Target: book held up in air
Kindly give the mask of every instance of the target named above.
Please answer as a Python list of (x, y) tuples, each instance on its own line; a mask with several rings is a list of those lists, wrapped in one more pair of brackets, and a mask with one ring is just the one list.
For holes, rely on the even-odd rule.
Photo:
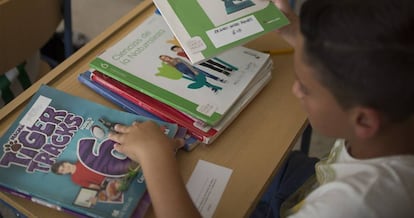
[[(134, 121), (144, 121), (148, 118), (110, 108), (79, 97), (74, 96), (45, 85), (42, 85), (19, 116), (11, 125), (0, 139), (0, 176), (0, 190), (19, 196), (55, 209), (78, 215), (94, 217), (129, 217), (134, 214), (141, 200), (145, 202), (146, 187), (139, 164), (113, 149), (114, 142), (107, 137), (115, 123), (129, 125)], [(177, 125), (160, 121), (156, 121), (168, 137), (174, 137), (177, 131)]]
[(90, 63), (90, 67), (146, 95), (172, 107), (181, 112), (208, 126), (217, 125), (225, 116), (239, 98), (246, 93), (246, 88), (258, 77), (271, 72), (272, 62), (268, 54), (240, 46), (227, 50), (219, 55), (195, 65), (191, 64), (186, 53), (182, 49), (162, 17), (154, 14), (116, 43), (99, 55)]
[(271, 1), (257, 0), (154, 0), (155, 4), (168, 24), (170, 28), (188, 55), (190, 60), (193, 64), (198, 63), (206, 59), (211, 58), (233, 47), (242, 45), (264, 34), (289, 24), (289, 20), (286, 17)]

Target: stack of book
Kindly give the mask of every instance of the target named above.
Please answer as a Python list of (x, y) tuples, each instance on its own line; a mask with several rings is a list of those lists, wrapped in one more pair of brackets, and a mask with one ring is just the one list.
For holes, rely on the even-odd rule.
[(142, 217), (151, 202), (138, 164), (113, 150), (113, 142), (107, 136), (115, 123), (130, 124), (134, 121), (154, 120), (159, 123), (167, 136), (185, 138), (185, 149), (189, 151), (201, 143), (210, 144), (222, 133), (265, 86), (270, 81), (273, 64), (268, 54), (241, 46), (245, 42), (287, 24), (288, 20), (274, 5), (266, 1), (247, 0), (235, 3), (231, 1), (187, 0), (154, 0), (162, 14), (155, 13), (127, 35), (90, 62), (90, 70), (79, 75), (79, 81), (130, 113), (109, 108), (43, 85), (8, 130), (0, 139), (3, 148), (0, 152), (0, 175), (0, 186), (2, 190), (50, 207), (78, 215), (96, 217)]
[(107, 137), (115, 123), (130, 124), (134, 121), (155, 120), (168, 137), (185, 138), (185, 149), (189, 151), (200, 143), (211, 144), (224, 131), (270, 80), (273, 64), (268, 54), (244, 47), (241, 44), (289, 23), (287, 19), (271, 2), (254, 0), (233, 1), (187, 0), (153, 0), (160, 9), (127, 35), (90, 62), (90, 70), (79, 75), (78, 80), (130, 113), (109, 108), (46, 86), (41, 87), (20, 115), (0, 139), (0, 144), (3, 148), (0, 152), (0, 189), (43, 205), (77, 215), (95, 217), (142, 217), (151, 203), (139, 164), (113, 149), (114, 142)]
[(152, 116), (164, 121), (175, 123), (188, 130), (188, 141), (187, 150), (191, 150), (198, 142), (210, 144), (219, 136), (255, 96), (267, 84), (271, 77), (272, 62), (268, 54), (241, 46), (231, 48), (210, 59), (205, 60), (197, 64), (192, 64), (161, 15), (154, 13), (135, 29), (115, 44), (96, 57), (90, 64), (91, 69), (79, 76), (79, 80), (96, 91), (129, 111), (146, 116)]

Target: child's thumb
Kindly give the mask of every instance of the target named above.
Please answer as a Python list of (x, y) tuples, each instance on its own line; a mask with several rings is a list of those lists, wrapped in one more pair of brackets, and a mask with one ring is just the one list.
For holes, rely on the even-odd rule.
[(273, 0), (274, 4), (283, 12), (284, 12), (287, 16), (293, 13), (294, 13), (288, 0)]
[(185, 143), (184, 139), (182, 138), (175, 138), (174, 141), (174, 147), (176, 151), (181, 148), (184, 147)]

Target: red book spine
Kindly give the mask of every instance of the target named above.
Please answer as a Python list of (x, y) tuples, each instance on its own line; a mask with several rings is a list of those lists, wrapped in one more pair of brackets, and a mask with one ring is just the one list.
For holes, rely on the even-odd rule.
[(194, 126), (194, 120), (181, 112), (170, 106), (161, 102), (134, 89), (114, 79), (103, 74), (98, 71), (94, 71), (91, 76), (92, 80), (93, 80), (107, 88), (115, 93), (119, 94), (133, 103), (141, 107), (157, 116), (166, 121), (176, 123), (181, 126), (187, 128), (188, 132), (201, 141), (204, 142), (208, 141), (208, 138), (214, 136), (218, 132), (213, 128), (211, 128), (206, 132)]

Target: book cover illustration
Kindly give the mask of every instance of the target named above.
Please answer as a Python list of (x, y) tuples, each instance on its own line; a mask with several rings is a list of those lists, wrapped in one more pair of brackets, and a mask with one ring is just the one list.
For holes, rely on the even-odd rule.
[[(125, 111), (157, 120), (168, 122), (170, 121), (163, 119), (151, 111), (153, 110), (147, 110), (139, 105), (135, 104), (131, 101), (124, 97), (124, 95), (118, 94), (112, 91), (112, 88), (104, 86), (104, 84), (101, 84), (96, 81), (92, 80), (92, 74), (90, 71), (86, 71), (86, 72), (79, 74), (78, 79), (81, 83), (88, 87), (108, 100), (122, 108)], [(187, 128), (179, 126), (179, 129), (174, 137), (180, 137), (178, 132), (185, 131), (183, 138), (184, 138), (184, 145), (183, 150), (190, 151), (194, 148), (201, 143), (199, 139), (189, 134)], [(104, 76), (114, 81), (119, 82), (109, 77)], [(96, 70), (95, 72), (94, 76), (96, 74)], [(136, 90), (133, 91), (137, 92)]]
[(233, 47), (244, 44), (268, 32), (287, 25), (289, 22), (283, 13), (270, 1), (256, 0), (154, 0), (154, 2), (171, 29), (186, 52), (189, 56), (192, 63), (194, 64), (206, 59), (211, 58)]
[[(3, 190), (59, 210), (95, 217), (129, 217), (133, 213), (141, 198), (146, 193), (146, 187), (138, 164), (113, 149), (114, 142), (108, 139), (107, 135), (115, 123), (130, 124), (134, 121), (143, 121), (147, 118), (107, 107), (66, 93), (47, 86), (43, 85), (36, 93), (18, 118), (0, 139), (1, 150), (0, 167), (0, 185)], [(178, 125), (157, 121), (168, 136), (173, 137), (177, 130)]]
[(186, 53), (182, 51), (174, 36), (161, 16), (154, 14), (126, 36), (102, 53), (90, 63), (91, 67), (149, 96), (158, 100), (210, 125), (215, 125), (243, 92), (246, 87), (269, 61), (269, 55), (264, 53), (243, 47), (236, 47), (219, 55), (208, 62), (204, 62), (197, 65), (191, 65), (186, 57)]

